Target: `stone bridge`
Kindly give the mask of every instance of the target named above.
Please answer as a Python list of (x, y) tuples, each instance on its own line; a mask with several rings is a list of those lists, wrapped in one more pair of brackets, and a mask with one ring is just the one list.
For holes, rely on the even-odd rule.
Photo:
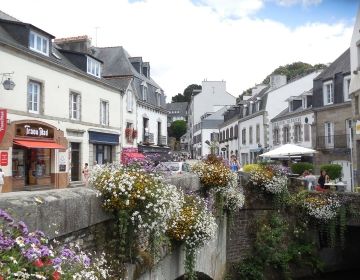
[[(0, 208), (6, 210), (15, 218), (23, 221), (28, 225), (30, 230), (38, 229), (43, 231), (51, 238), (55, 238), (64, 243), (77, 242), (86, 250), (102, 251), (107, 237), (111, 232), (111, 226), (114, 222), (112, 216), (102, 210), (100, 200), (93, 189), (81, 187), (77, 188), (41, 191), (4, 193), (0, 195)], [(196, 270), (200, 279), (223, 279), (228, 265), (241, 260), (250, 249), (252, 241), (248, 231), (252, 221), (257, 217), (265, 215), (267, 211), (274, 211), (273, 207), (265, 202), (249, 199), (242, 210), (235, 214), (234, 226), (231, 231), (227, 231), (226, 218), (219, 222), (218, 233), (216, 237), (199, 252), (197, 259)], [(138, 279), (145, 280), (168, 280), (183, 279), (184, 271), (184, 250), (180, 247), (164, 257), (155, 267), (141, 275)], [(360, 233), (360, 219), (353, 219), (348, 221), (348, 226), (353, 229), (353, 233), (350, 237), (349, 255), (354, 256), (356, 250), (358, 256), (360, 243), (357, 237)], [(169, 182), (187, 190), (196, 190), (199, 186), (198, 178), (194, 175), (171, 178)], [(339, 193), (347, 198), (349, 202), (360, 214), (360, 194)], [(331, 265), (336, 265), (342, 262), (345, 258), (340, 259), (335, 251), (327, 262)], [(128, 265), (128, 279), (133, 279), (135, 266)]]

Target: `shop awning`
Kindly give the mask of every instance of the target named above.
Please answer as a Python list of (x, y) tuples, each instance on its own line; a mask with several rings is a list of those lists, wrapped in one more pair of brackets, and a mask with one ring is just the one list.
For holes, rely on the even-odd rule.
[(64, 147), (54, 142), (40, 141), (22, 140), (14, 140), (14, 144), (22, 146), (28, 148), (39, 148), (56, 149), (65, 149)]

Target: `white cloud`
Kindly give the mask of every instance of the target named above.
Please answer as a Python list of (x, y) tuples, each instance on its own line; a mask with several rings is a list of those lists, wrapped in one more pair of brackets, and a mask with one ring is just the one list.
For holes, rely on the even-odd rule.
[(295, 5), (300, 4), (305, 7), (307, 7), (313, 5), (317, 5), (321, 3), (323, 1), (321, 0), (276, 0), (277, 3), (282, 6), (291, 6)]
[(353, 28), (342, 23), (325, 24), (319, 23), (311, 23), (292, 29), (279, 22), (246, 17), (234, 20), (226, 20), (209, 7), (192, 4), (190, 0), (151, 0), (130, 4), (125, 0), (108, 0), (100, 5), (95, 0), (81, 1), (64, 0), (55, 8), (48, 4), (48, 0), (37, 0), (37, 6), (43, 9), (35, 9), (32, 1), (24, 0), (11, 0), (3, 3), (1, 9), (11, 15), (45, 30), (57, 37), (73, 36), (86, 34), (95, 37), (95, 26), (101, 27), (98, 30), (98, 46), (110, 46), (123, 45), (132, 56), (142, 56), (144, 60), (150, 62), (152, 76), (163, 88), (169, 97), (183, 91), (186, 86), (193, 83), (201, 84), (201, 80), (226, 80), (228, 92), (236, 95), (258, 82), (278, 66), (297, 61), (301, 61), (314, 64), (331, 62), (348, 48)]

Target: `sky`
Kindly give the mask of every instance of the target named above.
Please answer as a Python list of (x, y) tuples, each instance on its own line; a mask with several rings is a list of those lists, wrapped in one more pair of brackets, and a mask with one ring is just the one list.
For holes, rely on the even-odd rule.
[(312, 64), (323, 63), (331, 63), (349, 47), (354, 24), (360, 0), (104, 0), (100, 1), (90, 0), (66, 0), (58, 1), (38, 0), (34, 1), (24, 0), (12, 0), (1, 3), (0, 10), (24, 22), (30, 23), (58, 38), (85, 35), (92, 37), (92, 44), (100, 47), (123, 46), (131, 56), (142, 56), (143, 60), (150, 62), (152, 78), (163, 88), (169, 103), (172, 96), (182, 92), (189, 84), (201, 84), (203, 80), (213, 81), (226, 80), (227, 91), (236, 97), (246, 89), (260, 82), (278, 66), (300, 61)]

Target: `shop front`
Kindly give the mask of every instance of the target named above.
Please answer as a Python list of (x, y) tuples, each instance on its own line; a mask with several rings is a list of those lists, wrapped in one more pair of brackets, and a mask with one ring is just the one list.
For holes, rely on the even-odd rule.
[(41, 122), (30, 120), (28, 121), (21, 121), (15, 122), (9, 125), (6, 140), (1, 146), (7, 146), (10, 159), (7, 173), (8, 177), (6, 191), (36, 190), (65, 187), (68, 186), (66, 154), (67, 141), (64, 137), (62, 132), (51, 125)]
[(89, 141), (92, 146), (92, 152), (89, 157), (92, 158), (95, 163), (100, 164), (112, 163), (116, 158), (117, 149), (119, 146), (119, 134), (101, 132), (95, 131), (89, 131)]

